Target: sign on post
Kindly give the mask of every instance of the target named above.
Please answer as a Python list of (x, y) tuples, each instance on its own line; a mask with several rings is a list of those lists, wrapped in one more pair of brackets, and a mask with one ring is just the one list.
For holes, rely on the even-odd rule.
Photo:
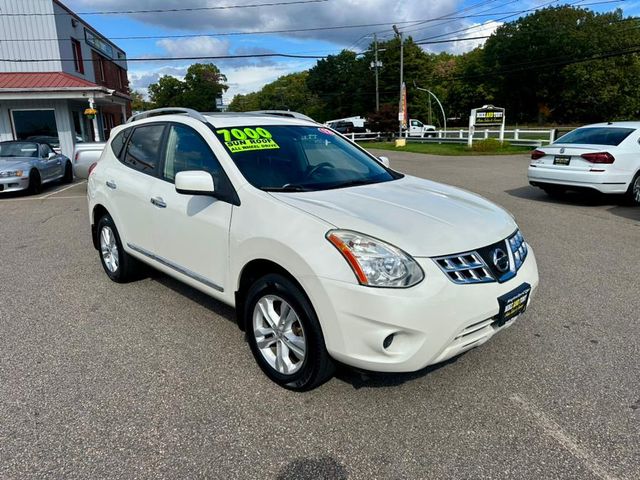
[(472, 109), (469, 119), (469, 125), (468, 146), (471, 147), (473, 140), (473, 135), (477, 126), (500, 126), (499, 142), (504, 142), (505, 118), (505, 109), (491, 105), (485, 105), (480, 108)]
[(404, 82), (402, 85), (399, 114), (398, 115), (398, 119), (402, 124), (402, 128), (407, 128), (408, 119), (407, 100), (407, 94), (406, 85)]

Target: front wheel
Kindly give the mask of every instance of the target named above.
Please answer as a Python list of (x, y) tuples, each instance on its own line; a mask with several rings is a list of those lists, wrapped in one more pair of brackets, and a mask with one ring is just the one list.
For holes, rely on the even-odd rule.
[(34, 194), (40, 193), (41, 189), (41, 178), (39, 172), (36, 170), (32, 170), (29, 175), (29, 179), (28, 192)]
[(120, 237), (112, 218), (108, 215), (104, 215), (98, 222), (97, 229), (100, 259), (105, 272), (112, 281), (119, 283), (125, 283), (135, 278), (138, 267), (137, 260), (132, 257), (123, 249)]
[(632, 181), (627, 192), (626, 196), (629, 203), (634, 206), (640, 206), (640, 172), (638, 172)]
[(64, 175), (62, 179), (62, 183), (69, 184), (73, 182), (73, 170), (71, 162), (66, 162), (64, 171)]
[(309, 301), (299, 287), (290, 280), (280, 274), (269, 274), (256, 281), (248, 291), (244, 310), (248, 340), (253, 354), (257, 362), (266, 375), (274, 382), (290, 390), (303, 391), (312, 389), (327, 381), (334, 373), (334, 364), (326, 349), (322, 332), (315, 313)]

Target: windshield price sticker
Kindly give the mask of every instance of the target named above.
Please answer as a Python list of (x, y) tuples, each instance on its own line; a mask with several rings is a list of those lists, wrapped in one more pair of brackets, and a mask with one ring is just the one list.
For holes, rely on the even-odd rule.
[(330, 130), (326, 128), (318, 128), (319, 132), (320, 132), (327, 135), (334, 135), (334, 133)]
[(272, 139), (271, 133), (267, 130), (261, 127), (253, 128), (248, 127), (243, 129), (238, 128), (217, 130), (216, 133), (224, 138), (225, 145), (231, 153), (236, 153), (255, 150), (280, 149), (279, 145)]

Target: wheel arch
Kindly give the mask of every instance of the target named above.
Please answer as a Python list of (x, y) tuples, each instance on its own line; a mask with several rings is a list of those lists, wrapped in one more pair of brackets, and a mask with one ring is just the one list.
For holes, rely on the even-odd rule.
[(244, 306), (247, 292), (253, 283), (260, 278), (269, 274), (279, 274), (286, 278), (297, 286), (313, 308), (313, 305), (309, 297), (304, 288), (294, 275), (285, 268), (276, 262), (265, 258), (254, 259), (245, 264), (241, 270), (238, 279), (237, 288), (235, 292), (235, 306), (238, 326), (242, 331), (246, 331)]
[(101, 204), (96, 204), (93, 208), (91, 218), (91, 231), (93, 244), (95, 249), (99, 249), (98, 239), (97, 224), (100, 218), (106, 215), (112, 216), (107, 209)]

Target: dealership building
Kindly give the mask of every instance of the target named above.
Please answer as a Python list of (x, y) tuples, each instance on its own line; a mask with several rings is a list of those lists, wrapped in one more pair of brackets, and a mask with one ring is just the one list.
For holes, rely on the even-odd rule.
[(130, 113), (130, 103), (125, 52), (79, 17), (58, 0), (0, 0), (0, 106), (0, 141), (40, 138), (47, 141), (70, 157), (75, 143), (106, 140), (112, 128), (124, 122)]

